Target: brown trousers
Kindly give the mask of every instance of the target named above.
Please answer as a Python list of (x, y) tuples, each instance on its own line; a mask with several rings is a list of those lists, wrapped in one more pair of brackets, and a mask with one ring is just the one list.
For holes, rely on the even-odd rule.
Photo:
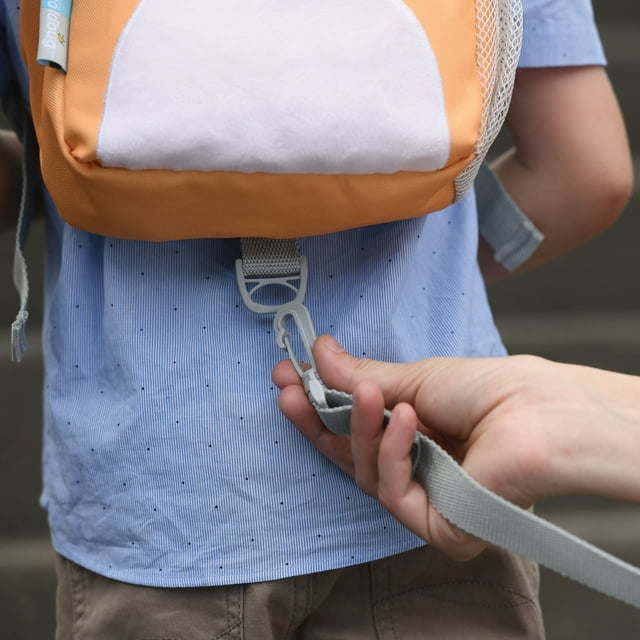
[(423, 639), (453, 640), (538, 639), (545, 638), (538, 598), (538, 573), (536, 567), (520, 558), (492, 548), (469, 563), (454, 563), (432, 548), (425, 547), (377, 561), (351, 567), (263, 583), (199, 588), (157, 588), (137, 586), (111, 580), (87, 570), (61, 556), (56, 557), (56, 570), (58, 575), (56, 640), (414, 640)]

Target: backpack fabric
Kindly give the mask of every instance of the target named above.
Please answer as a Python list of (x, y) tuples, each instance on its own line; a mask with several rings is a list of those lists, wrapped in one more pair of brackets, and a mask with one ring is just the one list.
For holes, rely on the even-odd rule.
[[(68, 39), (59, 34), (60, 45), (68, 46), (66, 70), (37, 64), (40, 9), (38, 0), (22, 2), (21, 31), (24, 59), (29, 71), (32, 112), (39, 143), (44, 180), (62, 216), (72, 225), (105, 236), (157, 241), (205, 237), (247, 237), (296, 238), (414, 217), (446, 207), (465, 193), (506, 114), (520, 46), (521, 9), (519, 0), (360, 0), (315, 2), (248, 0), (232, 3), (208, 0), (194, 0), (181, 12), (168, 0), (115, 0), (101, 3), (74, 0)], [(61, 0), (45, 0), (44, 6), (57, 7)]]

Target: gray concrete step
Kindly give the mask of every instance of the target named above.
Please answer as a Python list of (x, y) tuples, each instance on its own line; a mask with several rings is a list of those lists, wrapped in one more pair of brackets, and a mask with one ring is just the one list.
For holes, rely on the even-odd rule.
[(0, 539), (0, 623), (0, 640), (53, 640), (55, 625), (55, 587), (56, 583), (52, 552), (47, 540), (42, 538), (35, 539), (7, 540)]
[(511, 354), (529, 353), (557, 361), (614, 370), (624, 373), (640, 375), (640, 304), (637, 311), (586, 311), (514, 313), (496, 312), (496, 322), (505, 343)]
[(609, 21), (614, 21), (635, 23), (636, 25), (640, 25), (640, 6), (636, 0), (616, 0), (614, 3), (609, 0), (593, 0), (593, 4), (598, 22)]
[(2, 403), (2, 415), (0, 433), (0, 503), (2, 507), (2, 516), (0, 520), (0, 538), (11, 536), (28, 536), (40, 534), (46, 531), (46, 521), (44, 513), (37, 506), (41, 483), (41, 435), (42, 427), (41, 388), (42, 370), (38, 347), (34, 349), (27, 360), (20, 367), (8, 362), (7, 352), (8, 342), (2, 339), (0, 353), (0, 384)]

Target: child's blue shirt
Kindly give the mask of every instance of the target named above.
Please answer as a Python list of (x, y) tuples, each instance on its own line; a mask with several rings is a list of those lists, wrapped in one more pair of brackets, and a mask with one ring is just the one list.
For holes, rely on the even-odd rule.
[[(82, 232), (63, 222), (47, 199), (47, 261), (43, 347), (46, 370), (44, 402), (44, 485), (40, 504), (47, 509), (55, 550), (81, 565), (118, 581), (157, 586), (196, 586), (263, 581), (361, 563), (405, 551), (423, 544), (317, 451), (279, 413), (270, 374), (274, 362), (284, 357), (274, 344), (270, 321), (244, 309), (235, 283), (234, 266), (240, 243), (230, 240), (193, 240), (158, 244), (110, 239)], [(309, 260), (311, 278), (307, 300), (319, 331), (334, 334), (353, 354), (401, 362), (432, 356), (501, 356), (506, 353), (495, 328), (477, 261), (478, 225), (474, 193), (442, 212), (417, 219), (303, 240), (300, 247)], [(525, 40), (521, 66), (604, 64), (589, 0), (525, 0)], [(26, 82), (15, 48), (17, 2), (5, 2), (7, 53), (0, 62), (0, 87), (12, 73)]]

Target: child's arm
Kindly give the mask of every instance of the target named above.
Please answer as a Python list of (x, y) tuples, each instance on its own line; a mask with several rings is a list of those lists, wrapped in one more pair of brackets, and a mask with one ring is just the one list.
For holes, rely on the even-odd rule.
[(15, 134), (9, 131), (0, 131), (0, 232), (8, 231), (15, 225), (18, 216), (20, 195), (21, 179), (20, 154), (21, 146)]
[[(545, 239), (533, 255), (517, 272), (536, 267), (581, 245), (613, 224), (624, 208), (631, 194), (633, 177), (630, 149), (620, 109), (606, 72), (602, 67), (521, 68), (518, 72), (516, 86), (507, 122), (516, 146), (493, 165), (508, 193), (524, 212), (545, 235)], [(486, 279), (491, 280), (508, 275), (508, 271), (494, 261), (491, 251), (483, 241), (479, 254), (480, 264)]]

